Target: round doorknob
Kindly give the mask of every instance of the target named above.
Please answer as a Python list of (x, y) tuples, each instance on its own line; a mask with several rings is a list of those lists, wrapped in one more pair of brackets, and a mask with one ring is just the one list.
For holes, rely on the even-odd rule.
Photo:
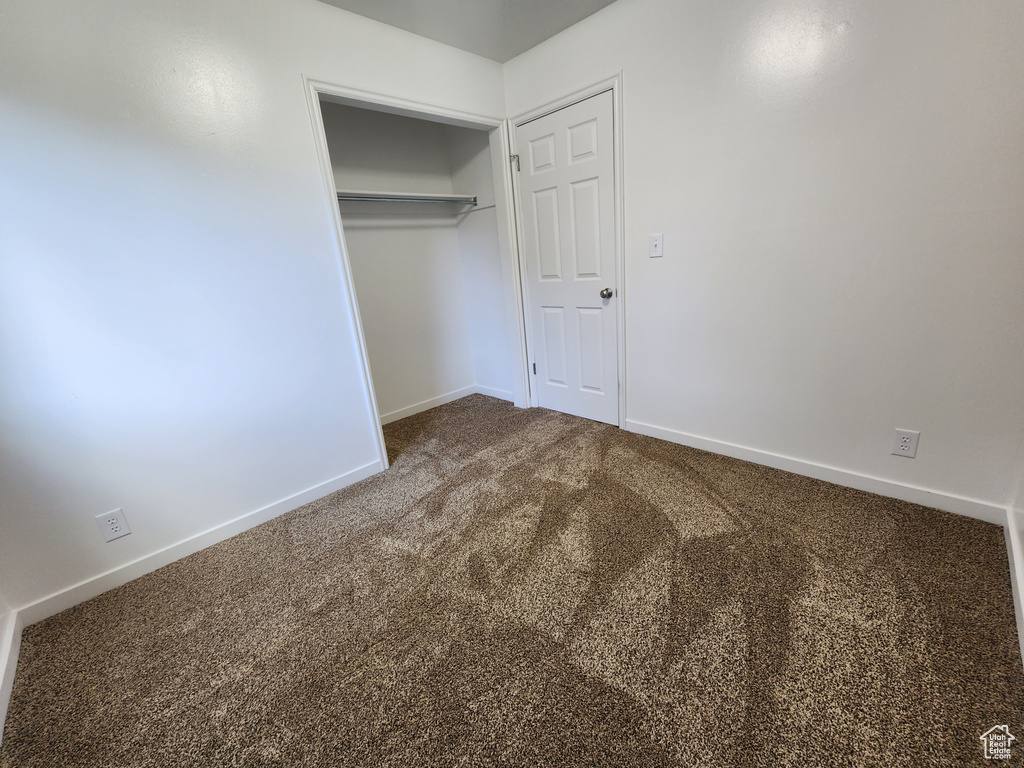
[(610, 288), (604, 288), (600, 293), (601, 299), (610, 299), (613, 295), (613, 290)]

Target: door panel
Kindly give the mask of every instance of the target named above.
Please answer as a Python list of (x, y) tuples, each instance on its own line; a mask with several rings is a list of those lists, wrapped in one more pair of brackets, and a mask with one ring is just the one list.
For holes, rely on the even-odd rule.
[(555, 168), (555, 139), (554, 134), (549, 134), (535, 139), (529, 142), (531, 160), (530, 167), (533, 173), (537, 173), (544, 170)]
[(570, 157), (573, 162), (586, 159), (597, 154), (597, 145), (598, 123), (595, 119), (570, 127), (569, 134)]
[(545, 363), (544, 369), (547, 375), (547, 383), (567, 386), (567, 357), (564, 312), (563, 307), (543, 307)]
[(596, 279), (600, 277), (600, 238), (599, 179), (592, 178), (583, 181), (575, 182), (571, 185), (572, 217), (572, 250), (576, 267), (575, 272), (577, 279), (591, 278)]
[(561, 264), (557, 189), (551, 188), (538, 191), (533, 194), (535, 224), (536, 230), (535, 246), (539, 260), (539, 277), (543, 280), (561, 280)]
[[(612, 125), (612, 96), (610, 90), (517, 127), (517, 143), (525, 154), (519, 178), (523, 215), (527, 304), (531, 330), (530, 349), (537, 368), (535, 382), (540, 406), (618, 425), (618, 328), (614, 302), (619, 299), (615, 276), (614, 165)], [(607, 287), (613, 291), (612, 297), (604, 300), (599, 293)]]
[(580, 376), (582, 389), (603, 394), (605, 390), (603, 356), (603, 345), (602, 308), (578, 308), (579, 333), (580, 337)]

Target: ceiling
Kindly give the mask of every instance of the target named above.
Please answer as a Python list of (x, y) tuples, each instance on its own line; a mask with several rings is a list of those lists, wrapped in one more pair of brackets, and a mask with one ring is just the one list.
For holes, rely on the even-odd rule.
[(329, 4), (502, 63), (507, 61), (610, 4), (611, 0), (321, 0)]

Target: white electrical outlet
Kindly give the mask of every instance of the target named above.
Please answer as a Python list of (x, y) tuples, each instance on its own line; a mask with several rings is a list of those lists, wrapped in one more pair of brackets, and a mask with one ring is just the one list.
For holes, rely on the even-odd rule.
[(661, 258), (663, 255), (663, 233), (649, 235), (649, 258)]
[(109, 542), (131, 533), (122, 509), (115, 509), (113, 511), (95, 516), (97, 524), (106, 542)]
[(895, 429), (895, 439), (891, 453), (894, 455), (910, 458), (915, 458), (917, 450), (920, 432), (911, 430)]

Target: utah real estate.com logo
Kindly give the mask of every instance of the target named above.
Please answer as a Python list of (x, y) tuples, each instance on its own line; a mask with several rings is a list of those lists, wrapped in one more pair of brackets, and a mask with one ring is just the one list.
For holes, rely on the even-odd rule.
[(997, 725), (982, 734), (980, 738), (984, 744), (984, 758), (991, 760), (1006, 760), (1011, 758), (1011, 743), (1017, 739), (1011, 734), (1007, 725)]

